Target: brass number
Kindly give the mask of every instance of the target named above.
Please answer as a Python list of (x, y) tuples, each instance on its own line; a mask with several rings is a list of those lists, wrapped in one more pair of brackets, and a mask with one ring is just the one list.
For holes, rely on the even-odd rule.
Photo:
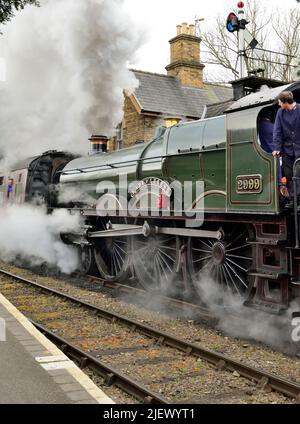
[(261, 185), (260, 184), (260, 180), (259, 179), (255, 179), (254, 185), (254, 189), (257, 190), (259, 190)]
[(257, 178), (253, 177), (251, 178), (250, 176), (245, 178), (239, 177), (237, 179), (237, 192), (243, 193), (250, 192), (257, 192), (261, 191), (262, 185), (262, 183), (261, 178)]

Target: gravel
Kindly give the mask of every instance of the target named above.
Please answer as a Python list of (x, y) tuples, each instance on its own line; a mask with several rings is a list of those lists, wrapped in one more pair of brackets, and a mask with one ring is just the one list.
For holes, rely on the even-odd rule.
[[(226, 336), (219, 331), (196, 323), (191, 320), (187, 321), (174, 318), (167, 315), (163, 312), (154, 312), (121, 300), (112, 298), (107, 295), (76, 287), (71, 283), (58, 279), (36, 275), (30, 271), (18, 268), (0, 261), (0, 268), (72, 295), (102, 308), (113, 311), (177, 336), (185, 340), (229, 356), (239, 361), (265, 370), (287, 379), (300, 383), (300, 359), (288, 356), (267, 347), (251, 342)], [(155, 346), (148, 352), (149, 364), (139, 363), (140, 355), (138, 351), (134, 353), (134, 357), (137, 377), (143, 374), (143, 379), (147, 376), (148, 383), (152, 390), (159, 392), (164, 396), (172, 394), (171, 400), (179, 399), (188, 403), (292, 403), (291, 400), (272, 392), (256, 390), (252, 382), (239, 377), (238, 373), (228, 372), (224, 381), (224, 373), (218, 378), (218, 371), (199, 359), (191, 357), (187, 357), (181, 353), (176, 354), (176, 360), (168, 361), (168, 355), (172, 357), (174, 352), (165, 348), (164, 355), (166, 359), (163, 368), (161, 363), (155, 364), (155, 360), (160, 356)], [(92, 379), (104, 389), (106, 393), (119, 403), (136, 403), (133, 399), (114, 387), (107, 388), (101, 379), (91, 373)], [(107, 330), (105, 339), (105, 323), (101, 331), (101, 349), (111, 348), (112, 336), (118, 336), (118, 325), (111, 334), (111, 323)], [(44, 310), (38, 315), (39, 319), (45, 318), (45, 313), (53, 329), (57, 329), (55, 306), (58, 300), (52, 297), (53, 305), (52, 311)], [(132, 360), (132, 354), (123, 354), (121, 369), (126, 373)], [(115, 365), (119, 360), (119, 355), (105, 356), (106, 362)], [(97, 341), (89, 340), (89, 345), (81, 347), (92, 350), (97, 348)], [(134, 345), (145, 343), (144, 339), (135, 334)], [(122, 346), (132, 347), (132, 343), (125, 340), (119, 340)], [(172, 370), (172, 379), (167, 382), (165, 376), (169, 374), (168, 367)], [(23, 312), (25, 312), (29, 298), (24, 297)], [(87, 319), (86, 327), (86, 335), (89, 331), (89, 326), (92, 322)], [(80, 335), (84, 340), (85, 330), (81, 325)], [(74, 337), (78, 337), (77, 325), (74, 325)], [(191, 373), (191, 377), (182, 379), (183, 371), (185, 376)], [(71, 322), (76, 323), (76, 315)], [(72, 327), (67, 329), (72, 332)]]

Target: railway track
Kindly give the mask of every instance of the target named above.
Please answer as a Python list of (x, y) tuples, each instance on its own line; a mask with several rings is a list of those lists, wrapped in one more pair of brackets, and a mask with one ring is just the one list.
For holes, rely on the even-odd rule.
[[(243, 402), (250, 396), (254, 399), (261, 389), (267, 389), (300, 402), (300, 384), (279, 377), (270, 373), (239, 362), (227, 356), (188, 342), (139, 322), (100, 308), (69, 295), (0, 269), (1, 278), (0, 291), (26, 315), (34, 321), (36, 326), (58, 345), (69, 356), (77, 361), (81, 367), (88, 367), (105, 379), (107, 384), (114, 384), (140, 401), (148, 403), (216, 403), (234, 397)], [(38, 290), (39, 296), (35, 296)]]
[[(73, 275), (72, 281), (77, 284), (82, 288), (87, 288), (97, 292), (107, 293), (113, 297), (123, 297), (129, 300), (137, 302), (143, 305), (149, 303), (149, 291), (139, 288), (115, 282), (107, 281), (95, 276), (77, 273)], [(154, 292), (151, 292), (152, 305), (157, 304), (160, 309), (162, 308), (169, 313), (177, 314), (188, 319), (190, 318), (214, 322), (218, 319), (209, 309), (202, 306), (174, 298), (167, 297)]]

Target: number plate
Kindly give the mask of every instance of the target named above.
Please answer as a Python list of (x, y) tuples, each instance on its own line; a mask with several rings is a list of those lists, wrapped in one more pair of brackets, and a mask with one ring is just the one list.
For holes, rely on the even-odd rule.
[(236, 193), (241, 194), (249, 194), (247, 193), (256, 194), (260, 194), (262, 191), (263, 185), (262, 180), (262, 176), (260, 175), (244, 175), (240, 176), (236, 176)]

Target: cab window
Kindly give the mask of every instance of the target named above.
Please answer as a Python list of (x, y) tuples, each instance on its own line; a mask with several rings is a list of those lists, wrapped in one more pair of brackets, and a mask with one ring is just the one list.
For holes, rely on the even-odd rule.
[(264, 151), (268, 153), (272, 153), (273, 149), (273, 130), (275, 121), (276, 113), (276, 109), (272, 106), (268, 107), (262, 109), (258, 116), (257, 126), (258, 132), (258, 140), (261, 147)]
[(7, 196), (8, 198), (12, 197), (13, 194), (14, 182), (13, 178), (9, 178), (8, 181), (7, 192)]

